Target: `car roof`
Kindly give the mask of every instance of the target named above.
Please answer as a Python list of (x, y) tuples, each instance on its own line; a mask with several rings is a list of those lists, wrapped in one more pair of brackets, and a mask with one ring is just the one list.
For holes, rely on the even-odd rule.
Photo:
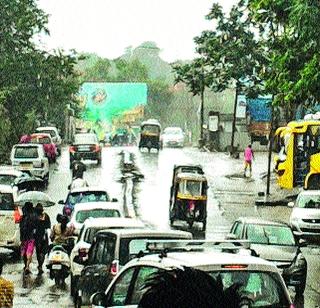
[(177, 230), (163, 230), (144, 228), (138, 228), (136, 229), (120, 229), (106, 230), (102, 230), (97, 233), (97, 237), (104, 237), (106, 234), (111, 232), (119, 236), (128, 237), (146, 236), (146, 237), (150, 236), (151, 237), (163, 237), (161, 236), (169, 237), (173, 237), (183, 238), (187, 239), (187, 238), (191, 239), (193, 235), (189, 232)]
[(284, 226), (288, 227), (288, 224), (282, 221), (273, 220), (269, 220), (257, 217), (240, 217), (236, 220), (239, 221), (240, 221), (244, 223), (251, 224), (260, 224), (267, 225), (280, 226)]
[(107, 202), (101, 201), (99, 202), (90, 202), (78, 203), (74, 210), (74, 212), (82, 211), (86, 210), (99, 209), (115, 209), (120, 210), (119, 204), (114, 202)]
[(167, 127), (163, 130), (165, 131), (166, 130), (178, 130), (182, 131), (182, 128), (180, 127)]
[(90, 186), (88, 187), (78, 187), (71, 190), (70, 193), (81, 192), (89, 192), (91, 191), (96, 192), (94, 191), (100, 192), (102, 191), (107, 193), (107, 191), (103, 188), (96, 186)]
[(3, 193), (13, 193), (13, 188), (9, 185), (0, 184), (0, 192)]
[(14, 147), (34, 147), (43, 148), (43, 145), (42, 144), (32, 143), (18, 143), (20, 144), (15, 144)]
[(130, 218), (112, 218), (106, 217), (108, 218), (89, 218), (84, 221), (85, 228), (93, 228), (91, 227), (104, 228), (102, 227), (108, 228), (112, 227), (113, 228), (120, 227), (118, 228), (124, 227), (133, 228), (131, 227), (143, 228), (144, 226), (143, 222), (139, 220)]
[(128, 263), (128, 267), (130, 265), (144, 263), (162, 263), (164, 268), (187, 266), (197, 268), (207, 268), (211, 266), (228, 265), (249, 265), (253, 269), (257, 270), (258, 268), (274, 272), (278, 272), (276, 266), (272, 263), (264, 259), (248, 255), (226, 253), (224, 252), (208, 250), (199, 252), (195, 251), (187, 252), (170, 252), (165, 255), (167, 256), (160, 255), (159, 253), (155, 254), (148, 254), (138, 259), (134, 259)]
[(38, 132), (40, 133), (35, 133), (31, 134), (31, 137), (49, 137), (51, 140), (51, 135), (47, 133), (42, 133)]
[(205, 176), (202, 174), (195, 173), (189, 172), (182, 172), (184, 173), (179, 173), (177, 174), (177, 178), (182, 179), (188, 179), (192, 180), (205, 181), (207, 180)]
[(320, 195), (320, 190), (303, 190), (305, 191), (301, 191), (298, 196), (303, 195), (308, 195), (306, 196), (311, 195)]
[(36, 128), (36, 130), (53, 130), (57, 131), (58, 130), (57, 127), (53, 126), (43, 126)]

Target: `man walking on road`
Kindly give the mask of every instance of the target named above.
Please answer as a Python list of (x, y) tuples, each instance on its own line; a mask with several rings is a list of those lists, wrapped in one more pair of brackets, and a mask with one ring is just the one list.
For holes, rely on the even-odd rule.
[(244, 170), (244, 177), (246, 177), (246, 172), (248, 167), (249, 167), (250, 177), (252, 176), (252, 160), (254, 159), (254, 155), (251, 144), (249, 144), (245, 150), (244, 153), (244, 161), (245, 165)]
[(2, 272), (4, 263), (2, 257), (0, 260), (0, 307), (13, 307), (14, 290), (14, 286), (12, 282), (3, 278), (2, 277)]

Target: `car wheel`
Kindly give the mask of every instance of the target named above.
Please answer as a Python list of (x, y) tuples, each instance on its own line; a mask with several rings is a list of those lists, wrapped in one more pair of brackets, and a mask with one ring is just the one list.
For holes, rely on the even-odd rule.
[(97, 166), (101, 166), (101, 157), (97, 159)]
[(15, 248), (12, 253), (12, 256), (15, 261), (19, 261), (21, 258), (21, 253), (20, 248)]

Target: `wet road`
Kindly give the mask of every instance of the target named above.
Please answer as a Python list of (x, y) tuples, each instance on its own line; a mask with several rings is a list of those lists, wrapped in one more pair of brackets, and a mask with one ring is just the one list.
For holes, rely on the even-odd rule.
[[(135, 155), (135, 162), (145, 179), (139, 182), (132, 182), (130, 178), (121, 180), (119, 165), (121, 148), (104, 148), (101, 169), (89, 164), (85, 177), (90, 185), (97, 185), (105, 187), (111, 196), (119, 199), (127, 215), (132, 217), (137, 216), (147, 223), (162, 228), (168, 228), (168, 217), (169, 195), (173, 165), (179, 163), (199, 163), (203, 166), (209, 181), (210, 187), (209, 191), (207, 229), (206, 233), (201, 232), (201, 224), (195, 224), (194, 237), (199, 238), (222, 238), (229, 230), (233, 220), (240, 216), (257, 216), (287, 220), (291, 210), (285, 207), (263, 208), (253, 206), (256, 195), (264, 183), (260, 178), (260, 173), (264, 171), (266, 166), (265, 155), (256, 155), (253, 177), (250, 181), (234, 175), (242, 172), (242, 160), (232, 160), (223, 153), (212, 153), (200, 152), (196, 149), (187, 148), (182, 150), (178, 149), (165, 149), (159, 153), (138, 152), (136, 148), (127, 148)], [(4, 276), (15, 282), (15, 307), (72, 307), (72, 301), (69, 295), (69, 279), (65, 290), (56, 289), (54, 282), (49, 279), (46, 273), (40, 280), (36, 275), (36, 264), (35, 259), (32, 267), (33, 275), (24, 282), (22, 278), (23, 263), (12, 260), (8, 255), (9, 264), (4, 271)], [(318, 279), (320, 250), (316, 247), (309, 247), (304, 250), (309, 265), (307, 285), (304, 298), (296, 299), (296, 307), (302, 307), (313, 308), (320, 304), (320, 284)], [(57, 166), (52, 171), (48, 192), (52, 199), (56, 201), (66, 198), (67, 193), (67, 187), (71, 179), (68, 161), (68, 152), (64, 150)], [(61, 212), (61, 205), (56, 205), (46, 210), (54, 224), (57, 213)], [(187, 230), (187, 226), (182, 223), (175, 223), (176, 228)], [(229, 178), (225, 175), (233, 175)]]

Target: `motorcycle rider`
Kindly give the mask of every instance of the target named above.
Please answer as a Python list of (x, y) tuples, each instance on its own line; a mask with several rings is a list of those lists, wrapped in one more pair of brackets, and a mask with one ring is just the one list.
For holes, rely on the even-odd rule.
[(69, 221), (68, 217), (64, 215), (58, 214), (56, 219), (58, 223), (53, 226), (51, 231), (50, 238), (52, 242), (53, 246), (56, 245), (66, 245), (67, 243), (67, 238), (73, 234), (74, 229), (72, 226), (68, 226)]
[(83, 178), (83, 175), (86, 170), (86, 165), (82, 162), (79, 160), (74, 160), (71, 166), (72, 170), (72, 177), (73, 179), (78, 178)]

